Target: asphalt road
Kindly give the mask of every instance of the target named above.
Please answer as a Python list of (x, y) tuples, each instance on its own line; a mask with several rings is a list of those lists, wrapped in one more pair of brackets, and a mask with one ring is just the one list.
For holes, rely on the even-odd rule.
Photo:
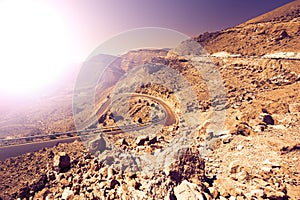
[(81, 139), (78, 137), (73, 137), (69, 138), (65, 138), (52, 140), (47, 141), (35, 142), (22, 144), (16, 145), (12, 145), (8, 146), (0, 147), (0, 159), (1, 161), (11, 157), (15, 157), (23, 154), (36, 151), (42, 149), (46, 147), (52, 147), (58, 144), (59, 143), (69, 143), (73, 142), (77, 139)]
[(176, 115), (170, 107), (165, 102), (160, 99), (149, 95), (143, 94), (131, 94), (132, 97), (145, 97), (150, 99), (156, 102), (164, 107), (166, 114), (166, 118), (164, 122), (165, 127), (166, 126), (169, 126), (176, 123), (177, 120)]
[[(23, 144), (0, 147), (0, 160), (2, 161), (8, 158), (18, 156), (27, 153), (32, 152), (48, 147), (52, 147), (58, 144), (59, 143), (70, 143), (81, 137), (77, 136), (76, 137), (66, 138), (44, 141), (27, 143)], [(132, 97), (145, 97), (157, 102), (158, 103), (164, 107), (166, 114), (166, 118), (163, 120), (156, 123), (162, 123), (166, 126), (168, 126), (176, 123), (177, 119), (175, 114), (171, 108), (162, 100), (158, 98), (149, 95), (143, 94), (131, 94)], [(108, 101), (99, 109), (98, 113), (104, 113), (108, 109), (112, 102)], [(105, 133), (118, 134), (122, 133), (122, 131), (118, 130), (114, 130)], [(141, 129), (141, 127), (137, 127), (137, 129)]]

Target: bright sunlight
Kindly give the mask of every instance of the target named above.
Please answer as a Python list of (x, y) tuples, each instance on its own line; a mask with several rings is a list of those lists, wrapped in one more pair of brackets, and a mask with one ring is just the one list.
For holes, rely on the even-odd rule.
[(9, 0), (0, 2), (0, 24), (1, 28), (0, 35), (0, 91), (15, 95), (28, 95), (39, 92), (55, 82), (63, 67), (67, 64), (70, 45), (68, 41), (68, 34), (64, 25), (63, 21), (57, 13), (49, 5), (43, 4), (43, 1), (31, 0), (25, 1)]

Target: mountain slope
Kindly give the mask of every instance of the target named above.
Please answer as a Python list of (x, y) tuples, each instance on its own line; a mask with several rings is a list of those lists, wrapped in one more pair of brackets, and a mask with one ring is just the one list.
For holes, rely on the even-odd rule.
[(234, 54), (238, 54), (252, 56), (260, 56), (271, 53), (278, 52), (300, 52), (300, 47), (299, 43), (300, 35), (300, 2), (299, 0), (283, 6), (268, 13), (248, 21), (235, 27), (212, 33), (204, 33), (195, 38), (209, 53), (214, 53), (224, 51)]
[[(211, 138), (212, 134), (209, 124), (213, 123), (212, 119), (203, 118), (196, 130), (192, 143), (186, 151), (171, 149), (178, 154), (177, 160), (170, 165), (151, 172), (143, 173), (118, 169), (110, 165), (112, 161), (125, 164), (130, 162), (122, 152), (111, 153), (104, 162), (94, 154), (90, 154), (81, 141), (68, 144), (60, 144), (55, 147), (43, 149), (37, 152), (26, 154), (0, 162), (0, 199), (15, 199), (19, 198), (36, 199), (193, 199), (196, 197), (208, 199), (299, 199), (300, 195), (300, 89), (300, 59), (246, 57), (229, 57), (216, 56), (211, 59), (219, 72), (226, 92), (226, 118), (220, 137)], [(225, 51), (236, 54), (251, 55), (262, 55), (277, 52), (291, 51), (300, 53), (299, 19), (297, 1), (235, 27), (213, 33), (205, 33), (196, 38), (206, 49), (210, 53)], [(188, 82), (196, 93), (203, 94), (199, 100), (199, 110), (205, 114), (212, 108), (211, 101), (208, 97), (206, 83), (215, 81), (215, 77), (205, 75), (205, 83), (198, 79), (199, 75), (193, 68), (193, 63), (183, 57), (177, 57), (162, 50), (140, 50), (127, 53), (109, 67), (104, 75), (108, 80), (99, 80), (108, 87), (112, 87), (131, 69), (149, 62), (167, 66), (179, 72)], [(129, 152), (135, 147), (138, 153), (146, 155), (157, 148), (154, 152), (158, 159), (150, 163), (154, 165), (161, 162), (161, 153), (165, 148), (165, 144), (172, 145), (179, 127), (185, 125), (182, 119), (178, 126), (163, 136), (157, 134), (151, 139), (155, 132), (150, 130), (151, 137), (140, 135), (131, 139), (127, 134), (112, 135), (105, 133), (108, 139), (115, 142), (117, 149)], [(173, 99), (174, 92), (166, 90), (166, 85), (150, 84), (146, 83), (135, 91), (155, 95), (168, 101)], [(142, 111), (138, 106), (148, 104), (144, 99), (132, 99), (131, 104)], [(162, 160), (170, 160), (171, 154), (168, 150), (167, 157)], [(160, 78), (168, 79), (167, 75), (160, 74)], [(102, 136), (98, 141), (102, 150)], [(99, 97), (108, 98), (100, 92)], [(147, 81), (147, 76), (141, 76)], [(192, 99), (189, 95), (185, 99)], [(102, 102), (98, 100), (100, 108)], [(176, 111), (177, 107), (171, 107)]]
[(288, 21), (295, 18), (300, 16), (300, 0), (296, 0), (296, 1), (289, 3), (270, 12), (264, 14), (248, 21), (246, 22), (245, 23), (245, 24), (256, 23), (260, 23), (273, 21)]

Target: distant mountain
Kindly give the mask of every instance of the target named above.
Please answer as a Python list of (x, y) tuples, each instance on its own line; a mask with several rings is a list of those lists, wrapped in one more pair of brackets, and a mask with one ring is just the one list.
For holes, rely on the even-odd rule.
[(229, 28), (224, 30), (211, 33), (204, 33), (195, 38), (209, 53), (214, 53), (224, 51), (234, 54), (253, 55), (261, 56), (267, 54), (277, 52), (300, 52), (300, 0), (297, 0), (267, 13), (250, 20), (235, 27)]
[[(130, 71), (132, 68), (151, 62), (152, 59), (158, 56), (163, 56), (167, 55), (167, 50), (165, 49), (157, 49), (153, 50), (149, 49), (140, 49), (138, 50), (132, 50), (125, 54), (120, 57), (110, 58), (112, 61), (105, 69), (101, 75), (98, 82), (97, 89), (99, 91), (104, 90), (113, 86), (124, 76), (126, 72)], [(97, 69), (99, 66), (99, 62), (103, 62), (103, 55), (99, 57), (99, 56), (93, 60), (93, 64), (94, 62)], [(108, 57), (108, 55), (105, 56)], [(101, 63), (100, 66), (101, 68)]]

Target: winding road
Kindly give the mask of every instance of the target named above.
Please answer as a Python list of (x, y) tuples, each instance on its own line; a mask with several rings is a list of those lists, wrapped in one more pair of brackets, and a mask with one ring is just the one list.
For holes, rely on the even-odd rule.
[[(43, 141), (20, 144), (5, 146), (0, 147), (0, 160), (2, 161), (8, 158), (18, 156), (27, 153), (32, 152), (48, 147), (52, 147), (60, 143), (70, 143), (80, 139), (79, 135), (74, 137), (60, 138), (58, 139)], [(162, 99), (145, 94), (132, 93), (134, 94), (128, 94), (132, 97), (142, 97), (150, 99), (156, 102), (161, 105), (164, 109), (166, 114), (164, 119), (160, 120), (154, 123), (160, 124), (164, 124), (165, 126), (169, 126), (177, 123), (177, 119), (176, 115), (170, 106), (165, 102)], [(117, 127), (109, 127), (105, 129), (88, 129), (76, 132), (79, 133), (83, 132), (86, 133), (90, 133), (101, 130), (106, 133), (113, 135), (123, 133), (124, 130), (139, 130), (147, 126), (147, 125), (143, 127), (135, 125), (129, 125), (131, 126)], [(101, 106), (97, 112), (97, 114), (103, 115), (112, 105), (112, 101), (108, 100)], [(85, 121), (87, 122), (94, 123), (94, 119), (90, 120)], [(59, 133), (59, 135), (65, 135), (71, 132), (67, 132), (65, 133)], [(36, 136), (36, 138), (41, 138), (41, 136)], [(49, 137), (49, 135), (45, 135), (45, 137)], [(29, 138), (34, 138), (34, 135)]]

